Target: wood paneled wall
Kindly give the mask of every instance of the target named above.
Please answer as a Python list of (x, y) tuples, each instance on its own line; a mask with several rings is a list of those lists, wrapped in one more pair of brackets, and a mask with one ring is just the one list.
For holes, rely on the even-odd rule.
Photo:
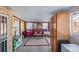
[(58, 43), (57, 45), (58, 41), (59, 40), (63, 40), (61, 39), (65, 40), (69, 40), (70, 42), (70, 18), (68, 17), (70, 17), (68, 12), (66, 11), (63, 11), (56, 13), (56, 15), (52, 16), (50, 24), (51, 26), (51, 31), (50, 29), (51, 37), (51, 42), (52, 50), (56, 52), (57, 51), (57, 47)]
[(61, 40), (61, 39), (65, 40), (69, 40), (70, 38), (70, 18), (68, 17), (70, 17), (68, 12), (67, 11), (63, 11), (58, 13), (57, 14), (57, 40)]

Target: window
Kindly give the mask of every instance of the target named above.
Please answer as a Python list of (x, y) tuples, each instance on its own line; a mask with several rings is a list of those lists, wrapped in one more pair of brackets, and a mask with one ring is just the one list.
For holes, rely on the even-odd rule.
[(32, 29), (32, 23), (26, 23), (26, 28), (28, 29)]
[(16, 31), (15, 35), (20, 35), (20, 31), (19, 24), (19, 20), (16, 19), (15, 22), (14, 29), (14, 33)]
[(72, 17), (71, 21), (72, 23), (71, 22), (72, 26), (72, 32), (77, 32), (78, 34), (79, 30), (79, 14), (74, 14), (70, 17)]
[(1, 36), (3, 36), (3, 23), (1, 21)]
[(43, 29), (47, 29), (48, 31), (48, 23), (43, 23)]
[(0, 25), (1, 29), (0, 35), (1, 34), (0, 36), (6, 36), (7, 34), (7, 17), (3, 16), (0, 16), (1, 18), (0, 17), (1, 22), (0, 20), (1, 27)]
[(7, 23), (8, 17), (4, 15), (1, 15), (0, 13), (0, 47), (1, 51), (0, 49), (1, 52), (6, 52), (7, 50)]
[(42, 23), (37, 23), (37, 28), (39, 29), (43, 29), (43, 27)]
[(7, 17), (4, 17), (4, 35), (7, 35)]

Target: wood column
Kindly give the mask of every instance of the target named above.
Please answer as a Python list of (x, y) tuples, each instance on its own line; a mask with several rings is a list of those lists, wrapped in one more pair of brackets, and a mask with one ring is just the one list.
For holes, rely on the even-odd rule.
[(50, 30), (51, 39), (51, 43), (52, 51), (56, 52), (57, 50), (57, 15), (56, 15), (51, 18), (50, 27), (51, 27)]

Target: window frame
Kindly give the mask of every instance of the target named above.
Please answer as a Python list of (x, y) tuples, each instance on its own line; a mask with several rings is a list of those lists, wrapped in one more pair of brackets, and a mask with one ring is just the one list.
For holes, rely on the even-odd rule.
[[(3, 34), (3, 35), (0, 33), (2, 35), (0, 37), (5, 37), (6, 36), (7, 38), (7, 32), (8, 34), (7, 30), (7, 26), (8, 24), (7, 23), (9, 22), (7, 22), (9, 18), (9, 16), (4, 14), (0, 14), (1, 17), (7, 18), (6, 21), (6, 35)], [(4, 27), (4, 25), (5, 21), (3, 24), (3, 33), (5, 32)], [(5, 19), (4, 18), (4, 20), (5, 20)], [(1, 22), (2, 22), (2, 21), (1, 20)], [(0, 24), (0, 26), (1, 26), (1, 25)]]
[(75, 31), (74, 28), (74, 19), (72, 18), (77, 17), (77, 13), (79, 16), (79, 11), (72, 13), (70, 13), (70, 32), (73, 33), (79, 33), (79, 31)]

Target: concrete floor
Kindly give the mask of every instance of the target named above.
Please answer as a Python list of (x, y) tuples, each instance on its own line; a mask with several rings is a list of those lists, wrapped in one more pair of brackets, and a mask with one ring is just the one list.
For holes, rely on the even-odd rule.
[[(24, 43), (29, 39), (23, 39), (23, 43), (22, 46), (21, 46), (18, 48), (17, 48), (16, 52), (52, 52), (51, 47), (50, 45), (48, 46), (24, 46)], [(51, 38), (44, 38), (46, 37), (42, 38), (42, 41), (46, 39), (47, 39), (50, 44), (50, 39)], [(37, 42), (37, 40), (36, 43), (40, 44), (40, 42)], [(35, 41), (33, 42), (34, 44), (35, 42)], [(33, 41), (34, 37), (32, 40)], [(40, 37), (39, 40), (41, 39)]]

